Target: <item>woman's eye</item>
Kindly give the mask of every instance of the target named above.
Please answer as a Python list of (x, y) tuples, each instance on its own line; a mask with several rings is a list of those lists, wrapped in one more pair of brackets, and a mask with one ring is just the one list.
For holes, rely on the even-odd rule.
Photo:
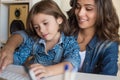
[(82, 7), (78, 4), (77, 3), (75, 7), (77, 8), (75, 9), (80, 9)]
[(86, 8), (87, 11), (89, 11), (93, 10), (93, 8)]

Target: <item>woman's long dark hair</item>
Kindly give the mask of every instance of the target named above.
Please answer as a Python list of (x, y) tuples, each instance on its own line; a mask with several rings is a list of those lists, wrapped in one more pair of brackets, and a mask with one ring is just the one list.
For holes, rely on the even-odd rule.
[[(96, 33), (100, 40), (108, 40), (113, 41), (120, 42), (120, 38), (119, 40), (120, 37), (118, 33), (119, 29), (119, 21), (118, 16), (114, 7), (113, 4), (112, 0), (95, 0), (95, 2), (97, 9), (97, 17), (95, 25), (96, 31)], [(69, 17), (68, 22), (69, 20), (69, 24), (71, 29), (70, 34), (75, 35), (77, 35), (80, 29), (77, 22), (75, 14), (75, 12), (77, 0), (71, 0), (70, 3), (70, 4), (72, 8), (67, 12)]]

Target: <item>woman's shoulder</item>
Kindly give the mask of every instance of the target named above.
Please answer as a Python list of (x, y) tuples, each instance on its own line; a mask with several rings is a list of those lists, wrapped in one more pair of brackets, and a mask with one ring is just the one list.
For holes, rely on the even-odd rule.
[(104, 40), (106, 41), (99, 41), (96, 45), (95, 49), (96, 49), (101, 52), (102, 50), (103, 54), (107, 49), (107, 51), (110, 50), (118, 50), (118, 48), (119, 44), (117, 42), (108, 40)]
[(105, 40), (103, 41), (99, 41), (99, 44), (107, 46), (118, 45), (119, 45), (119, 43), (114, 41), (109, 40)]
[(95, 47), (93, 48), (100, 47), (107, 47), (115, 45), (113, 46), (117, 45), (116, 46), (120, 43), (114, 41), (108, 40), (109, 39), (105, 40), (99, 39), (98, 36), (95, 35), (89, 43), (88, 45), (91, 47)]

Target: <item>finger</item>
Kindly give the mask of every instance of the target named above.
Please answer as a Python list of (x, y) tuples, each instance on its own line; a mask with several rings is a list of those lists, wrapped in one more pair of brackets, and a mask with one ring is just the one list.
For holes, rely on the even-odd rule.
[(1, 69), (4, 70), (9, 63), (9, 59), (8, 61), (6, 57), (2, 60), (3, 62), (1, 64)]
[(1, 59), (1, 54), (2, 54), (0, 50), (0, 57)]
[(0, 57), (0, 74), (2, 71), (2, 61), (3, 61)]
[(1, 55), (0, 58), (0, 70), (2, 67), (3, 62), (4, 64), (4, 56)]
[(42, 73), (46, 73), (45, 69), (36, 69), (38, 70), (34, 71), (35, 75), (38, 75)]
[(5, 52), (1, 50), (0, 53), (0, 68), (2, 64), (5, 57), (6, 57), (6, 53)]
[(40, 64), (35, 64), (31, 66), (30, 65), (30, 69), (34, 71), (41, 69), (44, 69), (44, 66)]
[(0, 66), (0, 73), (4, 70), (6, 66), (4, 64), (4, 59), (1, 59)]
[(4, 70), (8, 65), (12, 63), (12, 60), (8, 57), (3, 57), (5, 58), (1, 61), (3, 61), (1, 65), (1, 69)]
[(37, 63), (35, 64), (30, 65), (30, 68), (37, 67), (37, 66), (41, 66), (43, 65)]
[(46, 73), (42, 73), (36, 76), (37, 78), (37, 80), (39, 80), (45, 77), (46, 77)]

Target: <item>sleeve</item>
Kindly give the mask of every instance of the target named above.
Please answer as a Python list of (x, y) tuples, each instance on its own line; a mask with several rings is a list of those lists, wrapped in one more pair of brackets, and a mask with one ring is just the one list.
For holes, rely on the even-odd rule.
[(20, 65), (22, 65), (30, 55), (30, 54), (32, 50), (32, 46), (34, 42), (32, 39), (33, 38), (28, 37), (27, 33), (24, 31), (17, 31), (12, 34), (19, 34), (24, 38), (24, 42), (15, 50), (13, 57), (13, 64)]
[(99, 73), (102, 74), (115, 75), (117, 75), (118, 69), (118, 64), (117, 66), (118, 58), (118, 43), (117, 42), (114, 42), (107, 44), (103, 51), (104, 51), (102, 57), (103, 58), (102, 61), (102, 65), (103, 65), (101, 69), (103, 70)]
[(64, 59), (64, 61), (67, 61), (71, 63), (76, 70), (78, 70), (78, 69), (80, 65), (81, 59), (79, 53), (80, 49), (78, 44), (76, 40), (72, 37), (72, 39), (71, 37), (68, 41), (64, 42), (66, 43), (65, 46)]

